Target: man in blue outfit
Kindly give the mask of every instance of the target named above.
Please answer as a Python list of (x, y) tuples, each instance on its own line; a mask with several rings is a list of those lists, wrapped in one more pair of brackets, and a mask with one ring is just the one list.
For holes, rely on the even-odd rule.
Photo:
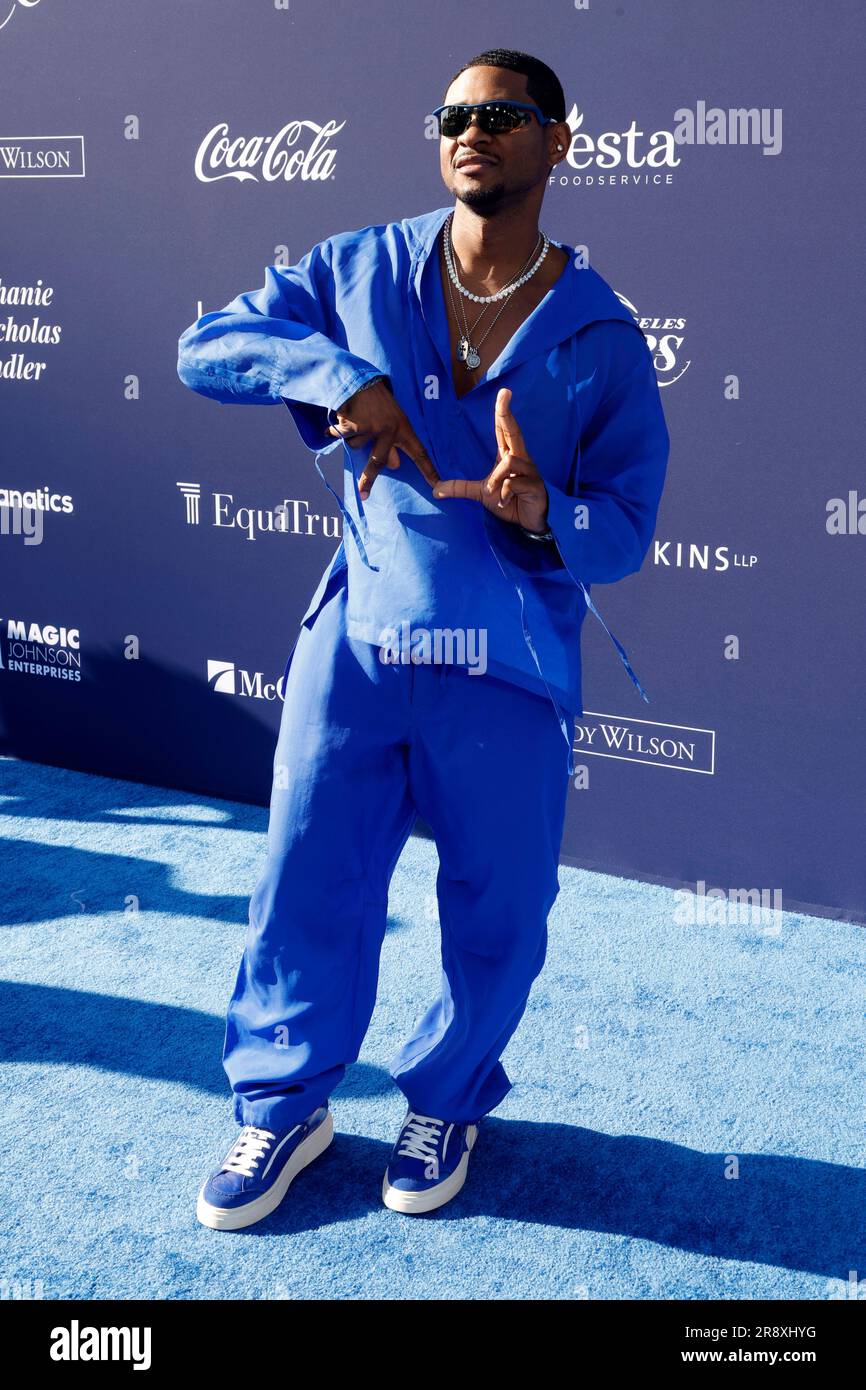
[[(266, 864), (251, 897), (246, 945), (228, 1012), (224, 1057), (241, 1134), (199, 1192), (197, 1217), (210, 1227), (236, 1229), (260, 1220), (280, 1203), (295, 1175), (327, 1147), (334, 1132), (328, 1096), (357, 1057), (373, 1011), (391, 874), (419, 813), (436, 837), (442, 960), (442, 989), (390, 1066), (409, 1107), (383, 1180), (383, 1201), (398, 1212), (419, 1213), (441, 1206), (461, 1189), (482, 1119), (512, 1086), (500, 1060), (546, 957), (548, 914), (555, 899), (575, 718), (581, 716), (580, 631), (587, 607), (600, 619), (588, 589), (639, 570), (654, 531), (669, 445), (650, 349), (638, 326), (603, 279), (569, 245), (549, 240), (537, 225), (546, 182), (571, 142), (562, 87), (550, 67), (526, 54), (491, 49), (463, 65), (438, 108), (441, 172), (454, 207), (327, 238), (291, 267), (268, 267), (264, 287), (198, 319), (180, 337), (178, 374), (190, 388), (224, 403), (285, 403), (327, 486), (318, 458), (337, 449), (343, 462), (343, 540), (311, 601), (288, 661), (271, 796)], [(639, 691), (625, 652), (610, 634)]]

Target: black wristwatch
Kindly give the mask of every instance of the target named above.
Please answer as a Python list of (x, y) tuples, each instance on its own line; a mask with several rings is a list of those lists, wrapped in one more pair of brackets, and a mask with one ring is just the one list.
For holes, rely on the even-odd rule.
[(521, 526), (520, 528), (525, 536), (535, 541), (544, 542), (550, 541), (554, 539), (554, 534), (549, 527), (542, 533), (533, 532)]

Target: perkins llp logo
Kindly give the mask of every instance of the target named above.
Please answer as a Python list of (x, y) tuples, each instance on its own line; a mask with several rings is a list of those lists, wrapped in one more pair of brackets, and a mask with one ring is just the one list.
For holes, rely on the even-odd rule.
[(576, 754), (585, 754), (648, 764), (675, 770), (683, 770), (714, 775), (715, 731), (706, 729), (612, 716), (585, 711), (584, 718), (576, 724), (574, 750)]
[(291, 120), (274, 135), (262, 135), (229, 137), (227, 123), (220, 123), (212, 127), (201, 141), (195, 157), (195, 175), (202, 182), (212, 182), (224, 179), (275, 181), (279, 179), (287, 181), (299, 176), (303, 180), (319, 181), (333, 177), (336, 150), (327, 146), (327, 141), (344, 128), (345, 120), (338, 125), (332, 119), (321, 125), (311, 120)]
[(237, 668), (233, 662), (220, 661), (207, 659), (207, 674), (208, 684), (215, 693), (220, 693), (248, 698), (271, 700), (284, 698), (284, 683), (282, 675), (277, 682), (265, 682), (261, 672), (251, 673), (241, 668)]
[(728, 545), (719, 545), (711, 548), (707, 543), (687, 543), (655, 539), (653, 549), (653, 562), (656, 566), (667, 569), (699, 569), (705, 571), (725, 572), (729, 570), (752, 569), (758, 562), (758, 556), (734, 551)]
[(10, 21), (18, 9), (32, 9), (41, 2), (38, 0), (0, 0), (0, 30), (2, 30)]
[(690, 360), (681, 361), (680, 356), (684, 342), (683, 332), (687, 320), (682, 317), (642, 317), (635, 306), (623, 295), (616, 291), (617, 297), (633, 316), (644, 335), (652, 352), (659, 387), (671, 386), (683, 375), (690, 365)]
[(74, 1318), (69, 1327), (57, 1326), (51, 1332), (50, 1358), (55, 1361), (78, 1362), (100, 1361), (131, 1362), (134, 1370), (148, 1370), (151, 1366), (151, 1343), (152, 1335), (150, 1327), (110, 1327), (82, 1326)]

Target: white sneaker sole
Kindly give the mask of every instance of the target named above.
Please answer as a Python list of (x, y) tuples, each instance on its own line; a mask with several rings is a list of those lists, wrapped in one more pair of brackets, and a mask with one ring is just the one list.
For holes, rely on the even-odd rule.
[(447, 1203), (461, 1190), (466, 1180), (470, 1154), (477, 1138), (478, 1130), (476, 1126), (470, 1126), (467, 1135), (467, 1150), (463, 1155), (457, 1167), (449, 1177), (434, 1187), (421, 1192), (409, 1192), (389, 1185), (387, 1169), (383, 1180), (382, 1197), (384, 1203), (389, 1209), (406, 1214), (419, 1214), (433, 1210)]
[(330, 1145), (334, 1134), (333, 1116), (330, 1110), (324, 1120), (294, 1151), (270, 1190), (255, 1200), (239, 1208), (219, 1208), (206, 1201), (204, 1195), (205, 1183), (199, 1193), (196, 1210), (198, 1221), (211, 1229), (226, 1230), (238, 1230), (254, 1224), (270, 1214), (282, 1201), (295, 1177)]

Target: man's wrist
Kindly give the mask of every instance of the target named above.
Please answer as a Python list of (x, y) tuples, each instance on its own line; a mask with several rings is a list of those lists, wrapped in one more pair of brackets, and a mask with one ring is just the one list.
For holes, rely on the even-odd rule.
[(533, 540), (541, 542), (548, 542), (554, 539), (554, 534), (548, 525), (545, 530), (540, 532), (530, 530), (522, 526), (520, 528), (524, 535)]
[(381, 382), (388, 386), (391, 390), (390, 378), (385, 374), (377, 374), (366, 381), (358, 388), (337, 407), (335, 409), (335, 413), (339, 413), (348, 403), (352, 399), (358, 394), (371, 387)]

